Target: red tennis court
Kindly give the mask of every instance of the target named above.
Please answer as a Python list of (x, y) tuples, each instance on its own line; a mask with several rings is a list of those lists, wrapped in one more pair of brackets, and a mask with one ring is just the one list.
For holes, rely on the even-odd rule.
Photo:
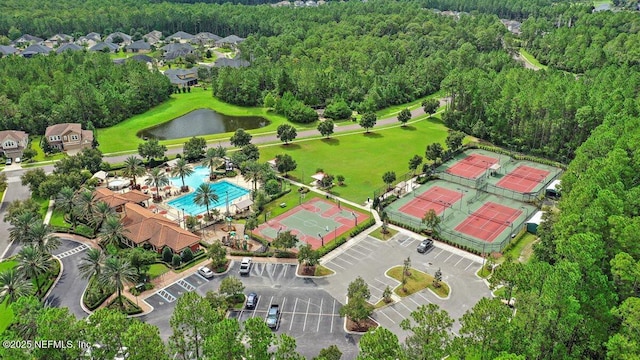
[(422, 219), (427, 212), (432, 208), (438, 216), (447, 208), (452, 206), (456, 202), (462, 198), (462, 194), (458, 192), (437, 186), (435, 186), (422, 193), (418, 194), (414, 193), (414, 198), (406, 204), (399, 208), (399, 211), (420, 219)]
[(476, 179), (486, 171), (494, 164), (498, 163), (498, 159), (487, 156), (476, 154), (471, 154), (455, 164), (445, 171), (451, 174), (470, 179)]
[(522, 165), (502, 178), (497, 184), (497, 186), (522, 193), (530, 192), (534, 189), (541, 183), (545, 181), (550, 172), (545, 170)]
[(522, 213), (522, 211), (491, 202), (488, 202), (468, 217), (454, 229), (457, 231), (488, 242), (491, 242), (517, 219)]

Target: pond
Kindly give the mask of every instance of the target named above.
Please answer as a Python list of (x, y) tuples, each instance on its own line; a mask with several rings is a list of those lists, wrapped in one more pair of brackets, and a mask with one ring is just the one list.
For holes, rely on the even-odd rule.
[(156, 138), (160, 140), (166, 140), (191, 137), (195, 136), (220, 133), (233, 132), (240, 128), (247, 130), (261, 128), (268, 125), (269, 121), (265, 118), (254, 116), (230, 116), (218, 113), (209, 109), (198, 109), (165, 123), (139, 131), (136, 136), (143, 138)]

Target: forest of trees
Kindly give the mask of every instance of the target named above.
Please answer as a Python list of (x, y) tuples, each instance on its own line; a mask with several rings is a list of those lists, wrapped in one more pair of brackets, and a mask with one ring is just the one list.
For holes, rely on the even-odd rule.
[(164, 75), (148, 70), (145, 64), (133, 61), (120, 65), (114, 64), (108, 54), (99, 53), (67, 52), (62, 55), (39, 56), (31, 58), (12, 56), (0, 59), (0, 129), (11, 129), (24, 130), (32, 134), (43, 134), (48, 125), (67, 122), (82, 123), (86, 129), (89, 123), (96, 127), (108, 127), (144, 111), (168, 99), (172, 89), (170, 82)]

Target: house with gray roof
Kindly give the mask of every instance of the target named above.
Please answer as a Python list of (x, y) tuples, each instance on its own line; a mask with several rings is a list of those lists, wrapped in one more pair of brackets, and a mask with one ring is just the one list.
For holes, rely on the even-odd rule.
[(52, 49), (40, 44), (34, 44), (29, 46), (24, 50), (22, 51), (21, 55), (26, 58), (28, 58), (37, 55), (48, 55), (52, 50)]
[(66, 51), (80, 51), (84, 50), (84, 48), (74, 43), (68, 43), (60, 46), (56, 51), (56, 53), (60, 54)]
[(127, 52), (138, 53), (146, 53), (151, 51), (151, 45), (143, 40), (138, 40), (126, 46), (125, 48)]
[(245, 40), (244, 38), (239, 37), (235, 35), (230, 35), (215, 42), (215, 45), (219, 47), (227, 46), (231, 46), (234, 47)]
[(192, 86), (197, 84), (197, 67), (194, 67), (190, 69), (169, 69), (163, 72), (165, 76), (167, 76), (172, 84), (181, 87)]
[(51, 147), (66, 151), (71, 150), (78, 150), (92, 147), (94, 138), (92, 130), (82, 130), (80, 123), (62, 123), (53, 125), (46, 128), (45, 133), (45, 139)]
[(41, 44), (44, 40), (41, 38), (27, 34), (24, 34), (13, 42), (14, 45), (19, 46), (26, 46), (34, 44)]
[(143, 36), (143, 40), (144, 38), (148, 44), (153, 45), (159, 43), (163, 37), (163, 35), (160, 31), (154, 30), (150, 32), (144, 35)]
[(101, 42), (101, 38), (100, 34), (93, 32), (91, 32), (84, 36), (79, 37), (75, 42), (77, 44), (81, 46), (89, 48), (95, 45), (100, 42)]
[(235, 68), (246, 67), (250, 65), (248, 61), (241, 59), (238, 57), (232, 59), (226, 58), (219, 58), (214, 62), (214, 66), (217, 67), (230, 67)]
[(121, 39), (122, 39), (122, 41), (118, 43), (125, 46), (131, 44), (133, 41), (131, 36), (122, 32), (116, 32), (109, 34), (104, 40), (104, 42), (109, 43), (115, 43), (116, 40)]
[(108, 42), (101, 42), (89, 48), (89, 51), (115, 52), (119, 50), (119, 46), (116, 44)]
[(191, 43), (203, 45), (209, 44), (210, 45), (216, 44), (214, 43), (222, 38), (221, 37), (215, 34), (208, 32), (201, 32), (197, 34), (196, 34), (192, 40), (191, 39)]
[(165, 39), (166, 42), (175, 42), (184, 43), (188, 42), (193, 39), (194, 39), (194, 35), (187, 33), (183, 31), (178, 31)]
[(57, 34), (53, 36), (44, 41), (43, 44), (48, 47), (53, 48), (61, 45), (67, 43), (73, 42), (73, 37), (69, 35), (65, 34)]
[(27, 147), (29, 140), (28, 135), (25, 131), (9, 130), (0, 131), (0, 152), (7, 158), (13, 159), (22, 157), (24, 149)]
[(154, 61), (155, 60), (151, 57), (147, 55), (141, 54), (137, 54), (139, 55), (135, 55), (127, 59), (128, 60), (136, 61), (145, 63), (150, 64), (152, 64)]
[(178, 43), (173, 43), (166, 45), (161, 48), (164, 52), (164, 58), (167, 60), (171, 60), (175, 59), (179, 57), (183, 57), (189, 54), (192, 54), (195, 49), (192, 45), (188, 44)]
[(0, 45), (0, 54), (3, 56), (12, 55), (19, 51), (14, 47), (12, 46), (8, 46)]

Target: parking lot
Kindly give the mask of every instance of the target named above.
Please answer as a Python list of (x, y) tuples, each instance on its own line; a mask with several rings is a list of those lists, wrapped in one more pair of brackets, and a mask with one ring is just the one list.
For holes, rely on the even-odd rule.
[[(482, 265), (481, 258), (438, 242), (424, 254), (417, 253), (416, 248), (423, 238), (401, 231), (390, 239), (384, 242), (369, 236), (350, 245), (342, 252), (338, 252), (331, 258), (325, 260), (324, 265), (336, 271), (338, 275), (317, 282), (336, 298), (345, 297), (348, 284), (358, 276), (362, 277), (369, 286), (371, 294), (370, 302), (376, 304), (382, 297), (382, 293), (387, 285), (392, 289), (400, 283), (386, 276), (385, 272), (391, 267), (402, 265), (406, 257), (410, 258), (412, 267), (433, 275), (439, 268), (443, 275), (443, 279), (452, 289), (449, 298), (441, 299), (428, 290), (424, 290), (404, 298), (399, 302), (374, 311), (373, 318), (383, 326), (397, 333), (402, 340), (406, 334), (399, 327), (400, 321), (409, 317), (411, 312), (423, 304), (434, 303), (448, 311), (452, 318), (458, 319), (482, 297), (491, 297), (490, 291), (484, 281), (475, 275)], [(460, 328), (456, 321), (454, 332)]]
[(279, 304), (281, 314), (276, 334), (285, 333), (295, 338), (300, 352), (307, 358), (314, 358), (322, 348), (336, 344), (344, 354), (344, 358), (355, 358), (357, 354), (357, 336), (348, 336), (344, 330), (344, 319), (339, 317), (339, 311), (342, 305), (339, 301), (317, 285), (315, 280), (296, 276), (297, 264), (280, 264), (253, 262), (249, 276), (239, 276), (239, 262), (235, 261), (226, 275), (207, 279), (195, 273), (157, 290), (144, 300), (154, 307), (154, 311), (142, 317), (141, 320), (159, 327), (162, 338), (167, 339), (171, 334), (169, 320), (178, 298), (188, 291), (195, 291), (203, 296), (209, 291), (216, 291), (223, 277), (232, 275), (240, 278), (245, 286), (245, 295), (253, 291), (259, 295), (257, 306), (251, 310), (232, 311), (229, 316), (236, 318), (241, 322), (253, 317), (266, 318), (267, 311), (271, 304)]

